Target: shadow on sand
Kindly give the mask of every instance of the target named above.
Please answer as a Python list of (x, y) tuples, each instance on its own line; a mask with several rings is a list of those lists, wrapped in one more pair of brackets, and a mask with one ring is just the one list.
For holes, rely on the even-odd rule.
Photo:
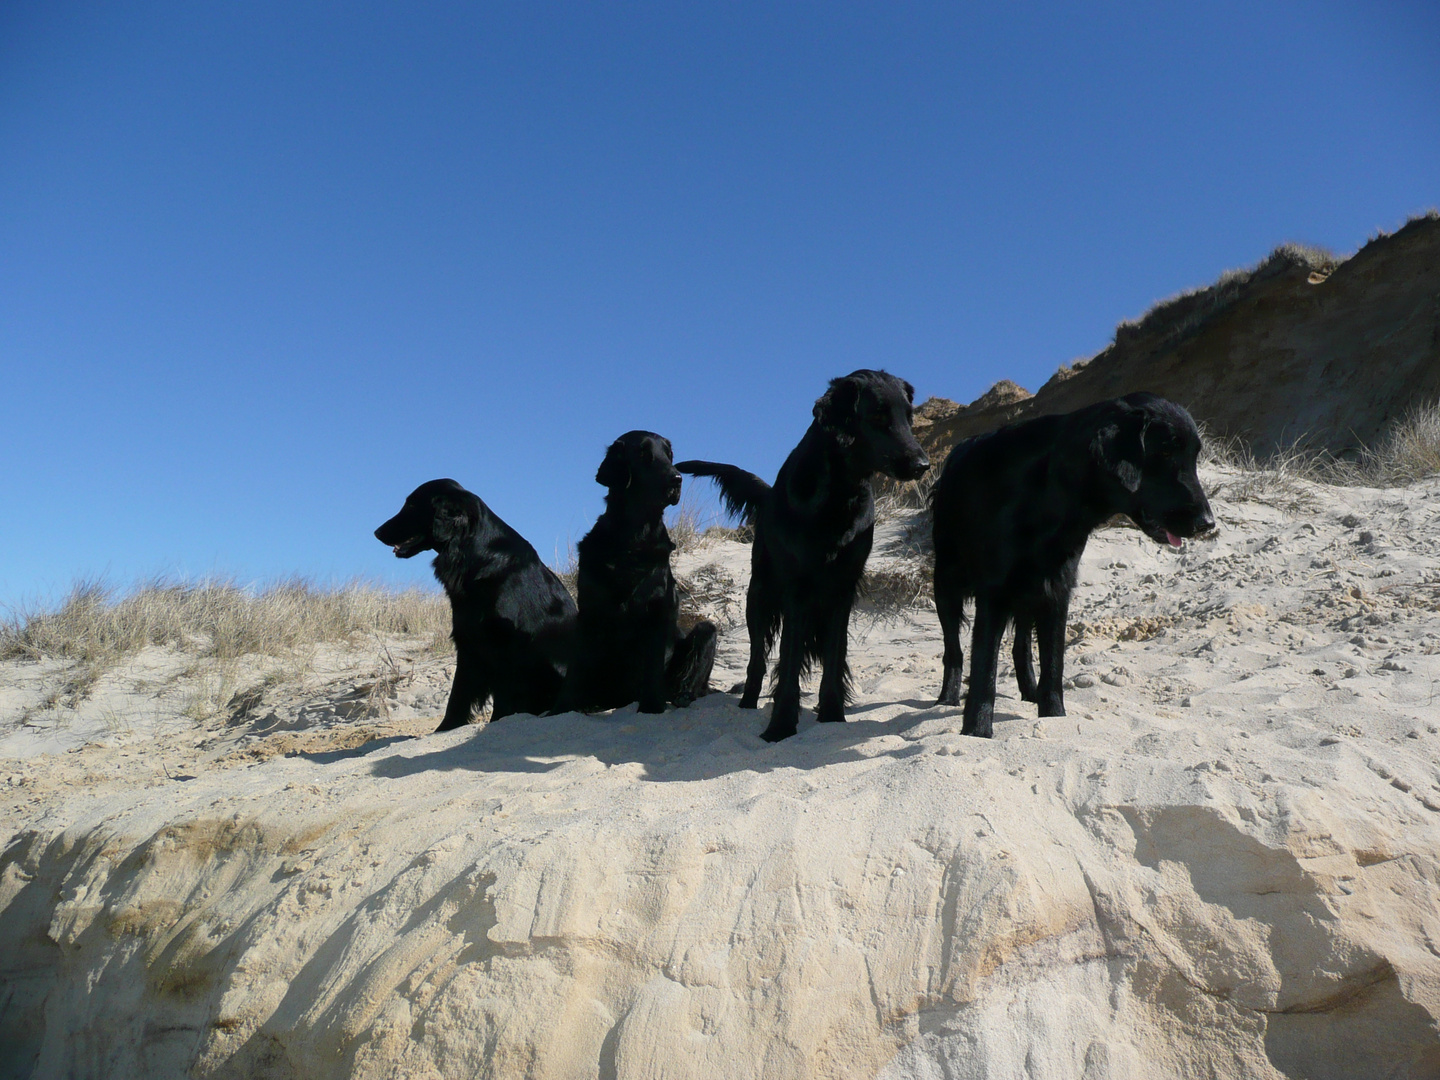
[[(592, 759), (608, 766), (640, 764), (642, 779), (657, 782), (689, 782), (741, 771), (767, 772), (783, 769), (806, 769), (882, 756), (905, 757), (922, 752), (917, 740), (924, 736), (960, 730), (962, 709), (935, 705), (932, 701), (868, 702), (850, 706), (845, 724), (817, 724), (812, 711), (804, 709), (798, 734), (774, 745), (759, 738), (769, 709), (741, 710), (732, 696), (717, 692), (684, 709), (671, 709), (663, 714), (639, 714), (633, 705), (599, 716), (574, 713), (546, 717), (510, 716), (499, 722), (433, 737), (419, 740), (427, 748), (389, 753), (368, 764), (371, 775), (393, 779), (433, 770), (466, 770), (485, 773), (545, 773), (576, 759)], [(378, 745), (373, 743), (352, 751), (309, 755), (312, 761), (334, 760), (363, 753)], [(997, 711), (996, 720), (1020, 719), (1019, 714)]]

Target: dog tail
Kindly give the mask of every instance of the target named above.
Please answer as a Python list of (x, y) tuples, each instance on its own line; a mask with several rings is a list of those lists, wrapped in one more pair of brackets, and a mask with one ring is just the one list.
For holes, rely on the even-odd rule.
[(771, 489), (770, 485), (756, 475), (731, 465), (695, 460), (676, 463), (675, 467), (678, 471), (691, 475), (712, 478), (719, 489), (722, 502), (729, 513), (752, 524), (761, 505)]

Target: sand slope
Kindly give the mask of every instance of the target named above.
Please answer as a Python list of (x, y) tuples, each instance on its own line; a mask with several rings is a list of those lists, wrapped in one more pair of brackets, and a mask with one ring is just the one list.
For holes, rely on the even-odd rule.
[[(1260, 1077), (1440, 1076), (1440, 481), (1401, 490), (1260, 488), (1241, 474), (1208, 473), (1222, 533), (1177, 555), (1124, 528), (1092, 540), (1072, 621), (1070, 717), (1037, 720), (1004, 671), (994, 741), (961, 737), (959, 709), (937, 708), (939, 634), (932, 610), (857, 614), (851, 647), (857, 693), (849, 725), (815, 726), (774, 747), (757, 739), (765, 720), (721, 694), (668, 714), (520, 718), (417, 740), (443, 707), (445, 668), (392, 643), (378, 668), (375, 652), (329, 656), (302, 687), (271, 680), (236, 717), (194, 722), (180, 716), (179, 658), (154, 650), (106, 680), (79, 712), (35, 708), (59, 673), (43, 664), (5, 667), (0, 768), (0, 1076), (433, 1077)], [(749, 549), (724, 541), (687, 553), (680, 567), (726, 627), (717, 686), (739, 679), (745, 655), (739, 600)], [(888, 527), (877, 560), (905, 556), (905, 522)]]

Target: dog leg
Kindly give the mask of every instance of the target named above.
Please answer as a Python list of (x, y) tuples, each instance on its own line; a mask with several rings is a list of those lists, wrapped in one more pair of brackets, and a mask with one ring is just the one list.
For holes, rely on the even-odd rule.
[(1016, 678), (1022, 701), (1035, 702), (1039, 700), (1031, 649), (1031, 640), (1034, 620), (1028, 615), (1016, 615), (1014, 622), (1014, 636), (1012, 652)]
[(709, 692), (709, 679), (713, 666), (718, 640), (716, 625), (708, 621), (701, 621), (677, 642), (668, 666), (666, 675), (667, 695), (673, 704), (683, 707)]
[(745, 709), (756, 709), (767, 667), (769, 647), (773, 638), (776, 621), (770, 600), (765, 596), (763, 587), (757, 588), (757, 579), (752, 578), (752, 583), (747, 593), (747, 626), (750, 644), (750, 655), (742, 696), (738, 706)]
[(497, 694), (492, 700), (492, 709), (489, 722), (493, 723), (510, 715), (520, 713), (525, 711), (521, 703), (512, 696), (502, 698)]
[(960, 634), (963, 617), (963, 600), (951, 585), (946, 574), (937, 565), (934, 591), (937, 614), (941, 623), (944, 646), (943, 659), (943, 679), (938, 705), (957, 706), (961, 703), (963, 650), (961, 645)]
[(462, 727), (469, 723), (473, 708), (484, 703), (491, 694), (468, 649), (457, 649), (456, 665), (452, 688), (443, 719), (435, 731), (440, 732)]
[(969, 689), (966, 695), (962, 733), (987, 738), (992, 737), (997, 664), (1001, 636), (1006, 620), (1005, 615), (991, 599), (981, 597), (976, 600), (971, 656), (971, 672)]
[(847, 662), (848, 628), (850, 604), (838, 603), (827, 619), (822, 660), (823, 670), (817, 705), (817, 722), (845, 722), (845, 707), (849, 674)]
[(661, 623), (648, 632), (639, 647), (642, 659), (640, 682), (638, 694), (638, 711), (644, 713), (664, 713), (666, 703), (666, 639), (670, 629)]
[(1038, 714), (1042, 717), (1066, 715), (1063, 698), (1063, 679), (1066, 624), (1068, 609), (1068, 596), (1049, 602), (1037, 612), (1036, 625), (1040, 658), (1039, 705)]
[(776, 675), (771, 721), (760, 737), (770, 742), (776, 742), (796, 734), (800, 708), (800, 681), (805, 640), (804, 615), (797, 611), (785, 614), (781, 634), (780, 651)]

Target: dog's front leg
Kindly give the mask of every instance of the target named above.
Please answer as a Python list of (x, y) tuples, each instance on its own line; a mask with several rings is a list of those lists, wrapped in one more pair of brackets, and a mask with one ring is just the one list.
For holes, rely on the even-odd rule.
[(483, 704), (490, 695), (490, 691), (479, 664), (470, 649), (457, 646), (456, 666), (450, 695), (444, 717), (435, 732), (451, 730), (468, 724), (474, 706)]
[(800, 683), (805, 635), (804, 615), (799, 610), (786, 613), (783, 618), (779, 656), (775, 681), (771, 720), (761, 737), (770, 742), (775, 742), (796, 734), (800, 708)]
[(963, 714), (962, 733), (986, 738), (992, 737), (997, 663), (1001, 637), (1006, 620), (1005, 615), (989, 597), (977, 597), (976, 601), (971, 653), (971, 676)]
[(645, 713), (664, 713), (666, 704), (665, 682), (666, 666), (666, 646), (669, 629), (661, 620), (651, 619), (644, 635), (639, 644), (640, 658), (640, 683), (638, 693), (638, 711)]
[(849, 676), (847, 659), (849, 604), (839, 602), (830, 613), (826, 621), (823, 657), (823, 670), (817, 705), (817, 722), (844, 722)]
[(1049, 602), (1037, 613), (1036, 625), (1040, 660), (1040, 676), (1038, 692), (1038, 714), (1042, 717), (1066, 715), (1063, 697), (1064, 652), (1066, 643), (1066, 624), (1068, 612), (1068, 596), (1063, 596), (1057, 600)]

